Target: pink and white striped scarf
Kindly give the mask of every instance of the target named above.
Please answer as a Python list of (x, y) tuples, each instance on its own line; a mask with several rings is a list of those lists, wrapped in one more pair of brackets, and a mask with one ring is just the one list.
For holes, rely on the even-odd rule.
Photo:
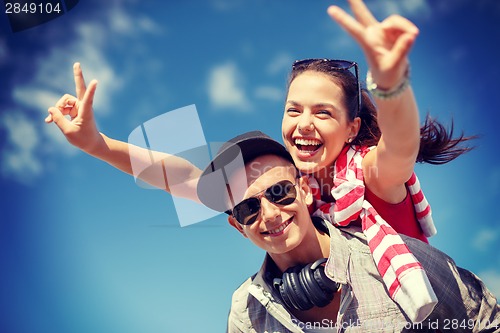
[[(437, 303), (437, 299), (423, 267), (413, 255), (399, 235), (377, 212), (369, 202), (364, 199), (365, 188), (362, 167), (362, 159), (371, 148), (356, 148), (346, 146), (337, 159), (334, 166), (334, 187), (331, 191), (335, 203), (326, 203), (322, 201), (319, 186), (315, 179), (311, 176), (310, 183), (316, 202), (317, 211), (312, 215), (319, 216), (338, 226), (345, 226), (360, 217), (362, 222), (362, 229), (367, 238), (369, 247), (376, 265), (391, 297), (402, 309), (413, 323), (418, 323), (424, 320), (430, 314)], [(431, 209), (421, 190), (419, 182), (414, 172), (407, 184), (415, 208), (417, 219), (426, 237), (430, 237), (436, 233), (431, 214)]]

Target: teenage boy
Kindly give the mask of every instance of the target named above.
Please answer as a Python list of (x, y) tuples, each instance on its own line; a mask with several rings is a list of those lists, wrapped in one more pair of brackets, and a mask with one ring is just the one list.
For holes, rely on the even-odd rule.
[(307, 177), (299, 175), (289, 154), (282, 145), (260, 132), (249, 132), (234, 138), (224, 145), (200, 178), (198, 192), (199, 199), (209, 207), (229, 214), (228, 222), (245, 237), (267, 252), (264, 262), (259, 272), (248, 279), (234, 292), (228, 322), (228, 332), (383, 332), (452, 330), (458, 332), (500, 332), (500, 308), (496, 299), (473, 273), (458, 267), (450, 257), (429, 245), (418, 240), (401, 235), (408, 247), (425, 269), (438, 300), (430, 315), (420, 323), (411, 323), (396, 303), (390, 298), (371, 255), (363, 232), (356, 226), (337, 228), (321, 220), (311, 220), (308, 208), (313, 200)]

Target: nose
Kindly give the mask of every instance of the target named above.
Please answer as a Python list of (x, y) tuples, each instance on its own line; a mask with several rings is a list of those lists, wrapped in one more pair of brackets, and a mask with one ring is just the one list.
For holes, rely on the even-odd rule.
[(281, 212), (279, 207), (271, 202), (264, 197), (262, 198), (261, 199), (261, 214), (263, 221), (273, 221), (277, 219), (280, 215)]
[(310, 113), (308, 112), (303, 112), (300, 116), (298, 120), (298, 130), (301, 132), (309, 132), (313, 130), (314, 126), (312, 117)]

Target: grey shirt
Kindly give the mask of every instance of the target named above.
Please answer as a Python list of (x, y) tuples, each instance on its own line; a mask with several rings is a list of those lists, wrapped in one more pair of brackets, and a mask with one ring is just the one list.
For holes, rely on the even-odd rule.
[(442, 332), (500, 332), (500, 307), (495, 298), (476, 275), (457, 266), (449, 256), (427, 244), (413, 238), (401, 236), (413, 254), (423, 266), (438, 298), (438, 303), (429, 317), (420, 324), (411, 324), (397, 305), (388, 295), (383, 282), (375, 265), (364, 235), (360, 228), (351, 226), (338, 229), (326, 222), (330, 237), (330, 253), (325, 270), (328, 276), (342, 285), (340, 309), (337, 318), (337, 323), (326, 320), (319, 322), (301, 322), (289, 313), (267, 277), (274, 266), (271, 258), (267, 256), (259, 272), (248, 279), (234, 292), (228, 322), (228, 332), (315, 332), (319, 327), (326, 332), (434, 332), (437, 328)]

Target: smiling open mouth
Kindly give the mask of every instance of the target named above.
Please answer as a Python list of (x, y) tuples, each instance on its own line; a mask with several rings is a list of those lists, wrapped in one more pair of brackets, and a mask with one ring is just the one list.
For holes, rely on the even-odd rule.
[(306, 153), (309, 153), (317, 151), (323, 144), (320, 140), (314, 139), (295, 138), (297, 139), (294, 140), (295, 145), (299, 151)]
[(291, 224), (293, 217), (292, 217), (288, 219), (288, 220), (281, 224), (276, 228), (272, 230), (269, 230), (265, 232), (262, 232), (262, 234), (267, 234), (272, 235), (280, 233), (289, 225)]

